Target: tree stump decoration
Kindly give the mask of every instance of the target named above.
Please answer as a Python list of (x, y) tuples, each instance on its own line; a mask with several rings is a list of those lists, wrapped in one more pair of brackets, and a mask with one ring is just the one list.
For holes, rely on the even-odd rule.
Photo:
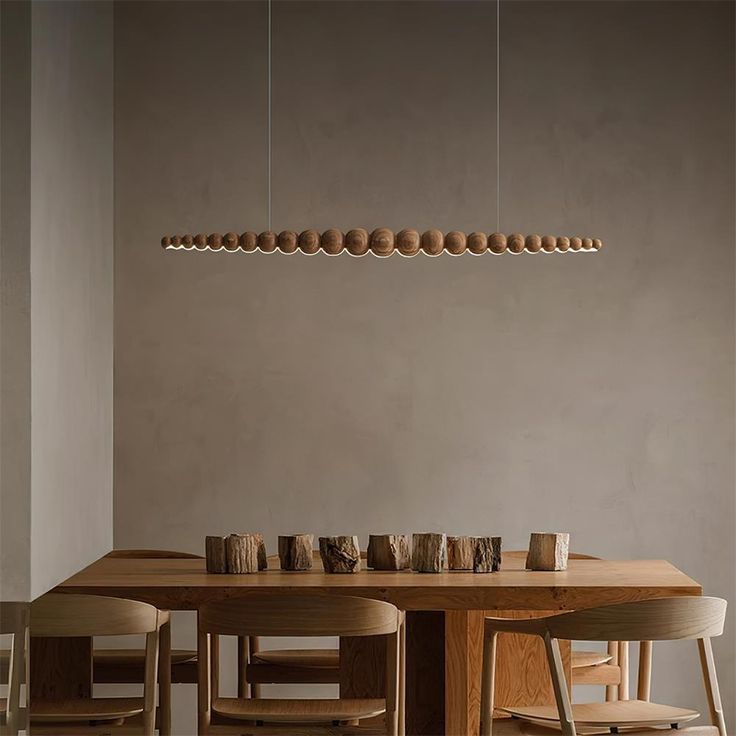
[(256, 534), (230, 534), (226, 540), (226, 547), (227, 569), (229, 573), (238, 574), (255, 573), (259, 571), (259, 550), (263, 543), (262, 535)]
[(569, 546), (569, 533), (531, 533), (526, 563), (526, 568), (531, 570), (546, 571), (561, 571), (567, 569)]
[(221, 574), (227, 572), (226, 543), (226, 537), (220, 536), (206, 536), (205, 543), (206, 569), (208, 573), (217, 573)]
[(369, 538), (367, 553), (367, 567), (377, 570), (401, 570), (410, 568), (411, 561), (409, 547), (409, 540), (407, 535), (394, 535), (390, 534), (376, 535), (371, 534)]
[(412, 535), (412, 569), (417, 572), (439, 573), (444, 569), (447, 557), (447, 542), (445, 534), (433, 533), (421, 533)]
[(447, 536), (447, 552), (448, 568), (451, 570), (473, 570), (476, 543), (476, 538), (469, 536)]
[(330, 537), (319, 537), (319, 547), (323, 566), (325, 573), (354, 573), (361, 570), (358, 536), (332, 536)]
[(475, 545), (472, 570), (476, 573), (485, 573), (496, 572), (500, 569), (501, 563), (501, 553), (502, 537), (477, 537), (475, 540)]
[(291, 571), (303, 571), (312, 569), (313, 555), (313, 546), (314, 536), (311, 534), (299, 534), (295, 535), (286, 535), (278, 537), (278, 551), (281, 569)]

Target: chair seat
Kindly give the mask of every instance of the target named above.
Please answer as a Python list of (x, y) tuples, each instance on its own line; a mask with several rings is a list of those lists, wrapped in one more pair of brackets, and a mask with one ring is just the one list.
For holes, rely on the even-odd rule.
[[(94, 665), (112, 666), (143, 665), (145, 661), (145, 649), (95, 649), (93, 655)], [(171, 665), (197, 661), (197, 650), (182, 650), (171, 650)]]
[(88, 720), (116, 720), (141, 714), (144, 709), (143, 698), (93, 698), (89, 699), (73, 699), (58, 701), (49, 701), (33, 700), (31, 712), (31, 721), (55, 721), (53, 722)]
[[(699, 717), (698, 711), (636, 700), (599, 703), (572, 704), (573, 718), (575, 725), (582, 728), (611, 727), (647, 727), (683, 723)], [(559, 724), (559, 717), (555, 706), (535, 706), (530, 707), (499, 708), (500, 711), (508, 713), (514, 717), (530, 721), (545, 726)]]
[(283, 650), (267, 650), (256, 652), (252, 655), (251, 660), (253, 664), (265, 664), (295, 667), (327, 667), (334, 668), (339, 667), (339, 650), (335, 649), (285, 649)]
[(233, 719), (273, 722), (285, 722), (318, 723), (368, 718), (380, 715), (386, 711), (385, 699), (262, 699), (216, 698), (213, 703), (212, 709), (213, 713)]
[[(559, 728), (544, 727), (536, 723), (509, 718), (501, 718), (493, 720), (493, 736), (559, 736), (560, 732)], [(717, 726), (696, 726), (676, 729), (664, 728), (651, 728), (628, 730), (621, 732), (627, 736), (719, 736)], [(577, 732), (583, 736), (591, 736), (596, 733), (602, 736), (610, 736), (610, 729), (578, 729)]]
[(578, 650), (573, 649), (571, 656), (571, 666), (573, 670), (579, 668), (595, 666), (606, 664), (612, 660), (613, 656), (605, 652)]

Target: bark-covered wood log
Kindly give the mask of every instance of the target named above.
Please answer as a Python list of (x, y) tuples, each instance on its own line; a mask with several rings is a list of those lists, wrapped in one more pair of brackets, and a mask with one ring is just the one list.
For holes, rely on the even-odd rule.
[(332, 536), (330, 537), (319, 537), (319, 543), (320, 553), (325, 573), (354, 573), (360, 571), (361, 565), (359, 544), (357, 536)]
[(531, 533), (526, 564), (526, 569), (545, 571), (559, 571), (567, 569), (569, 546), (569, 533)]
[(445, 534), (430, 533), (412, 534), (412, 569), (417, 572), (439, 573), (444, 569), (447, 556), (447, 543)]
[(258, 539), (258, 551), (257, 555), (258, 559), (258, 570), (260, 571), (268, 569), (267, 551), (264, 539), (262, 534), (259, 533), (255, 535)]
[(313, 554), (313, 546), (314, 536), (311, 534), (298, 534), (296, 535), (283, 535), (278, 537), (278, 551), (280, 562), (280, 566), (282, 570), (296, 571), (312, 570)]
[(386, 534), (382, 535), (369, 535), (369, 541), (367, 551), (367, 564), (369, 568), (380, 570), (401, 570), (409, 568), (411, 563), (409, 547), (409, 540), (407, 535), (399, 535)]
[(451, 570), (473, 570), (476, 542), (476, 538), (469, 536), (447, 536), (447, 552), (448, 568)]
[(207, 536), (205, 540), (206, 569), (208, 573), (227, 573), (226, 550), (226, 537), (220, 536)]
[(473, 566), (473, 571), (477, 573), (484, 573), (495, 572), (499, 570), (501, 565), (501, 553), (502, 537), (476, 537), (475, 544)]
[(259, 539), (260, 535), (252, 534), (232, 534), (227, 537), (226, 544), (227, 568), (229, 573), (241, 574), (254, 573), (259, 572), (258, 556), (259, 548), (263, 538)]

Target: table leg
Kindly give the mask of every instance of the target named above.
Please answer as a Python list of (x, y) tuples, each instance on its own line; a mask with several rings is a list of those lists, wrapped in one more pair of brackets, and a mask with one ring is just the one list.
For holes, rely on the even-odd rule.
[(480, 694), (484, 611), (445, 611), (445, 733), (454, 736), (478, 736), (480, 724)]
[(92, 694), (92, 637), (49, 638), (45, 637), (33, 637), (30, 641), (29, 673), (30, 685), (30, 698), (44, 700), (83, 698), (89, 698)]

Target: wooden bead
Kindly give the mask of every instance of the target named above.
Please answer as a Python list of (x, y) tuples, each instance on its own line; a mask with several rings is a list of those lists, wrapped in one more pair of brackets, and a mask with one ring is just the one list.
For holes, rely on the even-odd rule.
[(421, 237), (421, 248), (425, 254), (432, 256), (437, 256), (441, 254), (444, 248), (444, 236), (442, 232), (438, 230), (430, 230), (424, 232)]
[(588, 250), (593, 250), (593, 242), (591, 238), (582, 238), (582, 249), (587, 251)]
[(227, 572), (226, 537), (220, 536), (206, 536), (205, 541), (206, 567), (207, 573), (217, 573), (222, 574)]
[(239, 239), (240, 241), (240, 248), (245, 252), (252, 252), (256, 250), (257, 246), (257, 233), (250, 231), (241, 234)]
[(603, 246), (602, 240), (598, 239), (593, 239), (593, 248), (596, 250), (600, 250)]
[(278, 247), (281, 252), (288, 254), (294, 253), (297, 249), (298, 238), (297, 233), (290, 231), (282, 231), (278, 236)]
[(321, 235), (321, 246), (325, 253), (332, 255), (337, 255), (342, 252), (344, 245), (344, 237), (342, 231), (335, 229), (328, 229)]
[(570, 239), (567, 237), (557, 237), (556, 247), (559, 252), (566, 252), (570, 247)]
[(211, 250), (216, 251), (221, 249), (223, 245), (222, 240), (222, 235), (219, 233), (212, 233), (207, 239), (207, 244)]
[(361, 559), (358, 538), (357, 536), (333, 536), (319, 538), (319, 549), (325, 573), (355, 573), (361, 570)]
[(536, 253), (540, 251), (542, 247), (542, 239), (537, 235), (528, 235), (525, 239), (525, 248), (527, 252), (532, 253)]
[(207, 245), (207, 236), (200, 233), (195, 236), (194, 241), (194, 245), (197, 250), (202, 250), (206, 249)]
[(447, 252), (453, 255), (460, 255), (465, 252), (467, 245), (467, 241), (465, 233), (458, 231), (453, 231), (446, 233), (444, 245)]
[(369, 233), (364, 229), (360, 228), (351, 230), (346, 234), (345, 241), (345, 245), (349, 253), (354, 256), (363, 256), (369, 251)]
[(508, 250), (515, 254), (519, 254), (523, 252), (525, 245), (525, 240), (522, 234), (511, 234), (508, 239)]
[(182, 241), (182, 237), (179, 235), (173, 235), (170, 240), (171, 244), (174, 248), (179, 248), (181, 245)]
[(372, 231), (370, 238), (370, 246), (371, 250), (376, 256), (383, 257), (389, 256), (394, 252), (395, 242), (394, 233), (390, 229), (384, 228), (380, 228)]
[(370, 534), (367, 552), (367, 567), (377, 570), (401, 570), (410, 568), (409, 538), (406, 534), (394, 535), (390, 534), (376, 535)]
[(310, 255), (317, 253), (320, 247), (320, 234), (315, 230), (305, 230), (299, 236), (298, 241), (299, 249), (304, 253)]
[(541, 241), (543, 251), (547, 253), (551, 253), (555, 251), (557, 242), (555, 237), (547, 235), (542, 237), (542, 243)]
[(239, 240), (237, 234), (229, 232), (223, 237), (223, 245), (226, 250), (231, 252), (237, 250), (239, 246)]
[(258, 235), (258, 248), (265, 253), (271, 253), (275, 251), (277, 243), (277, 235), (272, 231), (264, 231)]
[(468, 236), (467, 243), (467, 247), (470, 252), (476, 255), (479, 255), (485, 253), (488, 247), (488, 238), (486, 234), (482, 232), (473, 232)]
[(419, 253), (421, 241), (419, 233), (415, 230), (405, 229), (399, 232), (396, 237), (396, 246), (399, 252), (405, 256), (413, 256)]
[(489, 238), (489, 248), (493, 254), (501, 254), (505, 252), (507, 248), (507, 240), (505, 234), (499, 233), (493, 233)]
[(182, 247), (186, 249), (192, 249), (194, 245), (194, 240), (192, 234), (187, 234), (182, 237)]
[(163, 236), (161, 240), (161, 244), (164, 249), (169, 248), (171, 244), (171, 238), (168, 236)]
[(296, 534), (298, 535), (278, 536), (278, 551), (280, 562), (280, 566), (282, 570), (298, 571), (309, 570), (312, 568), (313, 553), (313, 540), (314, 538), (312, 534)]
[(496, 572), (500, 569), (501, 563), (501, 551), (502, 537), (477, 537), (474, 553), (473, 568), (474, 573), (485, 573)]
[(581, 238), (577, 237), (570, 237), (570, 250), (575, 251), (579, 251), (582, 247), (582, 242)]

